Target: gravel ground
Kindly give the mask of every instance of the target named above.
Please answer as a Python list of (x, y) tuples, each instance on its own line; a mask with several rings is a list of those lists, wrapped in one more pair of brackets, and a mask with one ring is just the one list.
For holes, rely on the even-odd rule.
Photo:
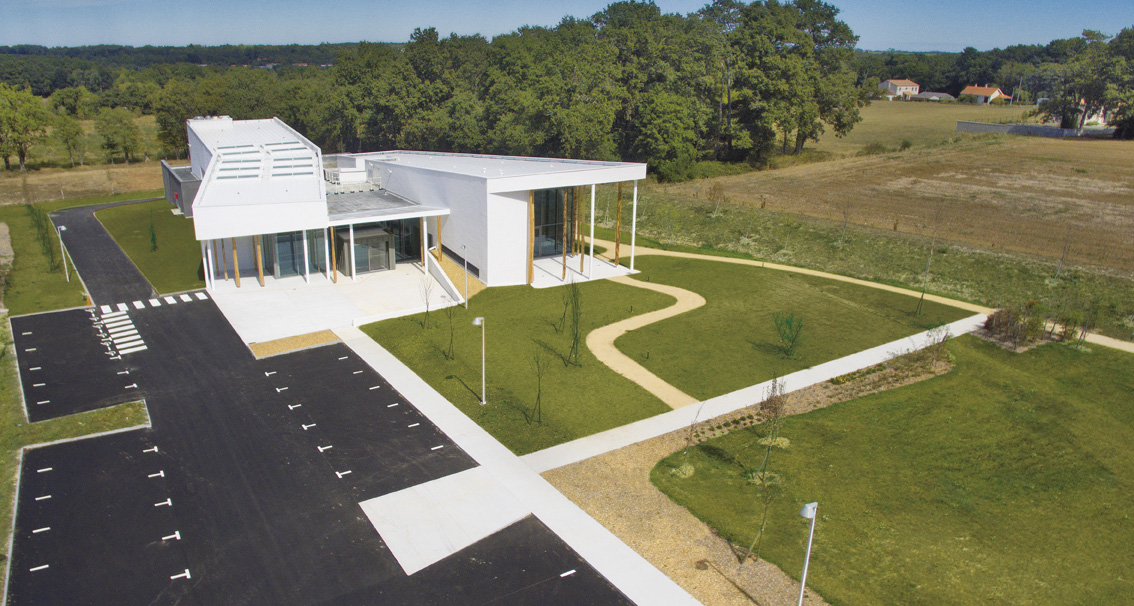
[(330, 329), (316, 332), (270, 341), (249, 344), (248, 347), (257, 358), (261, 358), (290, 352), (335, 342), (340, 339)]
[[(716, 534), (684, 508), (672, 502), (649, 481), (649, 472), (659, 460), (684, 447), (689, 433), (684, 429), (542, 474), (557, 489), (704, 604), (713, 605), (738, 605), (785, 606), (796, 604), (800, 585), (777, 567), (764, 561), (749, 560), (740, 566), (739, 559), (744, 547), (736, 547)], [(942, 360), (933, 369), (885, 366), (873, 372), (865, 372), (842, 384), (822, 383), (789, 395), (784, 414), (799, 414), (871, 393), (919, 381), (947, 371), (951, 365)], [(808, 591), (804, 603), (811, 605), (827, 604), (821, 597)], [(755, 414), (755, 408), (734, 412), (736, 416)], [(714, 426), (720, 418), (705, 423)]]

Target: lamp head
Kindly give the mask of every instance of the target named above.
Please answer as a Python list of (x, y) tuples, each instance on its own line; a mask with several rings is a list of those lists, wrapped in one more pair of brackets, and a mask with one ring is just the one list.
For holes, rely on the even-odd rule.
[(817, 502), (813, 502), (807, 504), (803, 506), (799, 513), (803, 518), (810, 519), (814, 519), (816, 514)]
[(484, 323), (484, 318), (482, 317), (476, 317), (472, 322), (474, 326), (482, 326)]

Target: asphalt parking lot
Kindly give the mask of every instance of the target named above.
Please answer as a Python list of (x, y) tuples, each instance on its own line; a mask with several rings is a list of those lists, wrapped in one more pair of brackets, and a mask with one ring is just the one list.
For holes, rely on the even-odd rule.
[[(21, 379), (59, 403), (59, 415), (144, 397), (153, 427), (27, 450), (21, 470), (8, 591), (9, 604), (165, 604), (329, 606), (387, 604), (624, 604), (627, 599), (537, 519), (527, 518), (408, 577), (360, 508), (358, 502), (474, 467), (476, 463), (344, 345), (332, 345), (256, 361), (210, 298), (179, 297), (175, 302), (129, 308), (130, 328), (144, 338), (145, 350), (118, 356), (103, 351), (107, 323), (101, 312), (73, 311), (13, 318)], [(107, 253), (104, 241), (82, 242), (93, 230), (73, 230), (68, 245), (82, 273), (91, 264), (82, 255)], [(87, 283), (116, 279), (116, 270), (84, 276)], [(110, 303), (131, 299), (106, 287)]]
[(23, 459), (9, 583), (8, 605), (73, 604), (192, 604), (189, 577), (182, 577), (187, 566), (175, 511), (180, 504), (170, 500), (168, 487), (173, 475), (169, 459), (158, 449), (149, 430), (136, 430), (105, 437), (28, 450)]
[(98, 315), (88, 310), (73, 310), (11, 318), (12, 333), (29, 421), (35, 422), (144, 398), (142, 387), (138, 384), (136, 358), (141, 352), (120, 356), (105, 344), (97, 326)]

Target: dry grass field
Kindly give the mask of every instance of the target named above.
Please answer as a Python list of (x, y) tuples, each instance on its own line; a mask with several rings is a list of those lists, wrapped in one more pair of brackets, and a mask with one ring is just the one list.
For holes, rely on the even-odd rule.
[(1114, 269), (1128, 275), (1134, 270), (1134, 142), (1089, 139), (1067, 140), (1010, 136), (967, 136), (956, 142), (929, 147), (914, 146), (906, 151), (854, 157), (661, 187), (654, 192), (669, 196), (705, 198), (711, 183), (720, 182), (731, 202), (841, 221), (846, 211), (852, 224), (929, 236), (935, 232), (942, 239), (967, 246), (1017, 252), (1057, 260), (1067, 243), (1067, 262)]
[[(17, 171), (0, 171), (0, 205), (17, 204), (128, 192), (159, 189), (163, 187), (159, 160), (151, 160), (147, 162), (138, 162), (127, 165), (123, 164), (90, 166), (70, 168), (42, 168), (21, 173)], [(185, 160), (170, 164), (184, 164)]]

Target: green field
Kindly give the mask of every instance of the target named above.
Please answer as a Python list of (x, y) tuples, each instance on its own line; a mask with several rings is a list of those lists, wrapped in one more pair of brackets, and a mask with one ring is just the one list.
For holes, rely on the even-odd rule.
[[(774, 450), (769, 469), (780, 476), (780, 494), (773, 502), (761, 556), (799, 578), (807, 535), (807, 522), (796, 514), (804, 502), (817, 501), (819, 514), (808, 584), (832, 604), (1119, 604), (1131, 600), (1134, 526), (1129, 509), (1134, 496), (1134, 356), (1104, 348), (1080, 351), (1064, 345), (1048, 345), (1017, 355), (966, 335), (948, 344), (956, 365), (950, 373), (915, 385), (876, 394), (785, 420), (780, 435), (791, 441), (786, 450)], [(760, 489), (742, 479), (742, 467), (754, 467), (764, 450), (753, 442), (766, 430), (758, 425), (703, 443), (690, 451), (695, 473), (685, 480), (670, 472), (682, 463), (678, 453), (657, 464), (650, 477), (658, 487), (734, 543), (747, 548), (758, 526)]]
[[(561, 333), (554, 330), (563, 314), (562, 287), (545, 289), (516, 286), (487, 289), (470, 300), (470, 309), (454, 308), (454, 358), (445, 359), (450, 338), (449, 321), (443, 311), (431, 311), (427, 330), (422, 328), (423, 314), (369, 324), (361, 328), (461, 410), (518, 455), (528, 453), (671, 410), (660, 400), (599, 362), (580, 342), (580, 367), (565, 365), (562, 360), (569, 347), (569, 320)], [(609, 281), (582, 283), (581, 328), (584, 335), (592, 329), (672, 304), (672, 297)], [(550, 364), (542, 383), (542, 423), (528, 422), (537, 396), (537, 380), (530, 361), (535, 351), (543, 351)], [(480, 406), (481, 329), (470, 324), (476, 316), (486, 317), (488, 405)]]
[(970, 121), (994, 123), (1019, 122), (1033, 106), (1008, 106), (976, 105), (960, 103), (944, 103), (889, 101), (874, 101), (868, 106), (861, 109), (862, 121), (857, 124), (847, 136), (839, 137), (831, 131), (821, 136), (820, 141), (809, 145), (807, 149), (839, 155), (852, 155), (861, 152), (867, 144), (878, 143), (891, 150), (899, 149), (903, 141), (909, 141), (912, 147), (933, 147), (957, 138), (974, 136), (956, 133), (956, 121)]
[[(95, 213), (98, 219), (139, 269), (157, 292), (163, 294), (205, 288), (204, 272), (200, 246), (195, 238), (192, 220), (172, 214), (170, 205), (162, 199), (146, 203), (108, 208)], [(158, 248), (154, 250), (150, 230), (152, 224)]]
[[(636, 268), (643, 272), (635, 278), (679, 287), (698, 293), (707, 300), (703, 307), (625, 334), (615, 342), (621, 351), (663, 379), (701, 401), (726, 393), (857, 352), (972, 315), (968, 312), (940, 304), (926, 303), (920, 316), (914, 316), (916, 298), (844, 282), (741, 265), (668, 257), (644, 256), (636, 260)], [(802, 343), (790, 360), (779, 351), (773, 313), (789, 312), (804, 320)]]
[[(3, 299), (4, 305), (12, 315), (17, 315), (89, 305), (81, 282), (77, 278), (72, 264), (68, 261), (68, 268), (71, 274), (70, 282), (66, 281), (61, 262), (52, 269), (48, 256), (44, 254), (32, 219), (24, 205), (0, 205), (0, 220), (9, 226), (15, 258), (6, 279)], [(37, 203), (47, 213), (67, 208), (150, 197), (161, 192), (135, 192), (133, 193)], [(60, 257), (58, 238), (54, 237), (49, 240), (58, 261)]]

